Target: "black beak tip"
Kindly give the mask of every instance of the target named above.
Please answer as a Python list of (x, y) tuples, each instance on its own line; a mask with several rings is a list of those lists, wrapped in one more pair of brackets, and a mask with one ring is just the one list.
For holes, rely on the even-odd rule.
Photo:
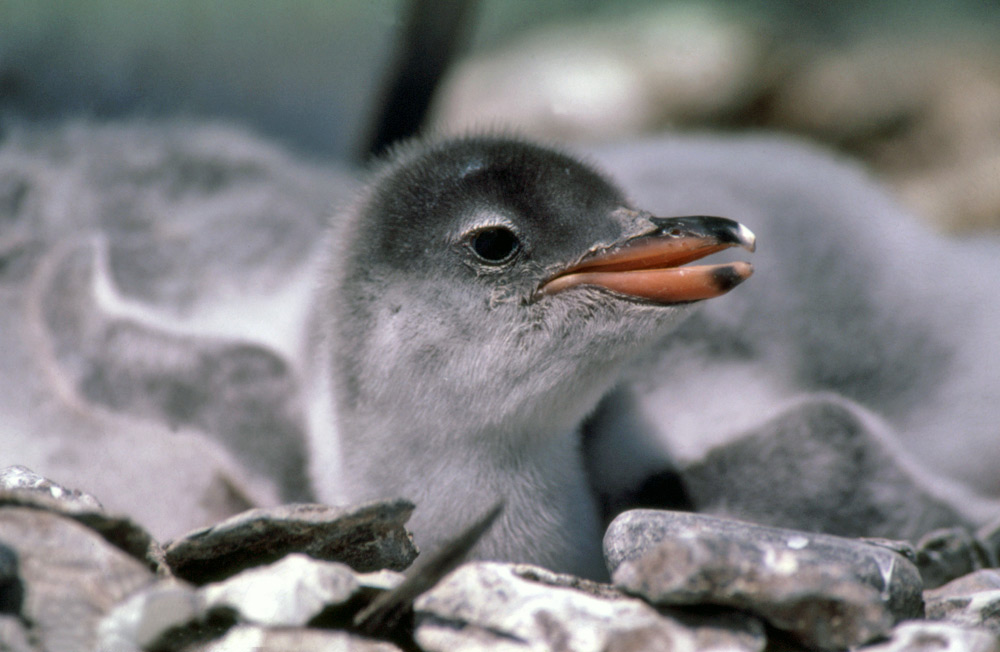
[(720, 244), (724, 244), (738, 246), (753, 252), (756, 246), (756, 238), (750, 230), (739, 222), (728, 218), (712, 216), (696, 215), (698, 216), (668, 217), (650, 217), (649, 219), (663, 235), (677, 237), (686, 236), (710, 239)]

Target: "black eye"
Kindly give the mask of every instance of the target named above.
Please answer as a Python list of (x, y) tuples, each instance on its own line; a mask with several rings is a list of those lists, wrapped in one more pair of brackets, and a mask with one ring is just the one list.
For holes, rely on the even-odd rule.
[(471, 241), (472, 249), (483, 261), (496, 264), (508, 261), (516, 254), (520, 247), (520, 242), (516, 234), (506, 227), (497, 226), (482, 229), (474, 234)]

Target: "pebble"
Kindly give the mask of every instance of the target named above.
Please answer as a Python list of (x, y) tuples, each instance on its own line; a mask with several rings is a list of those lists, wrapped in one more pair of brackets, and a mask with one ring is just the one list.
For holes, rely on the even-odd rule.
[(889, 641), (859, 648), (864, 652), (1000, 652), (1000, 640), (986, 631), (971, 629), (945, 623), (913, 622), (899, 624), (892, 632)]
[(94, 496), (78, 490), (72, 490), (42, 477), (23, 466), (13, 466), (0, 470), (0, 506), (24, 506), (48, 511), (71, 518), (87, 526), (105, 538), (108, 542), (137, 559), (155, 568), (161, 563), (162, 551), (149, 533), (128, 516), (108, 514)]
[(834, 649), (862, 644), (886, 634), (897, 620), (922, 616), (921, 577), (914, 566), (901, 556), (885, 548), (843, 538), (761, 526), (750, 523), (695, 514), (637, 509), (618, 516), (605, 535), (605, 552), (615, 585), (658, 605), (684, 605), (713, 604), (733, 607), (755, 614), (776, 628), (789, 632), (805, 644), (823, 649)]
[(422, 649), (431, 652), (558, 649), (573, 652), (612, 650), (620, 651), (666, 649), (756, 651), (764, 650), (765, 640), (762, 624), (750, 618), (732, 613), (689, 619), (685, 622), (661, 614), (643, 601), (588, 583), (589, 591), (570, 588), (577, 580), (557, 575), (536, 567), (486, 562), (465, 564), (416, 601), (416, 641)]
[[(23, 593), (18, 604), (8, 605), (8, 612), (18, 617), (28, 636), (47, 652), (75, 652), (92, 649), (97, 623), (114, 605), (135, 591), (154, 582), (155, 576), (147, 566), (109, 543), (95, 531), (71, 519), (49, 512), (31, 508), (6, 506), (0, 510), (0, 541), (4, 547), (7, 587), (19, 587)], [(15, 584), (10, 576), (14, 567), (20, 580)]]
[(77, 490), (72, 490), (45, 478), (20, 464), (0, 469), (0, 501), (13, 502), (20, 499), (27, 501), (37, 498), (38, 504), (50, 506), (64, 513), (95, 512), (103, 511), (102, 505), (93, 495)]
[(1000, 637), (1000, 569), (984, 569), (959, 578), (941, 586), (925, 592), (926, 610), (927, 618), (966, 627), (985, 628)]
[(415, 506), (404, 499), (343, 508), (314, 504), (297, 504), (249, 510), (214, 526), (197, 530), (167, 545), (164, 549), (166, 560), (175, 575), (198, 585), (223, 579), (253, 566), (268, 564), (290, 553), (301, 552), (317, 559), (342, 562), (361, 573), (383, 569), (404, 570), (416, 557), (417, 551), (404, 525)]
[(155, 649), (182, 647), (185, 643), (214, 638), (234, 626), (249, 625), (271, 628), (302, 628), (321, 617), (338, 619), (337, 612), (347, 610), (339, 619), (343, 621), (370, 597), (398, 585), (403, 577), (388, 570), (375, 573), (356, 573), (344, 564), (316, 560), (305, 555), (293, 553), (269, 565), (252, 568), (223, 581), (196, 588), (182, 581), (163, 581), (140, 592), (120, 604), (104, 618), (99, 627), (99, 646), (108, 649)]

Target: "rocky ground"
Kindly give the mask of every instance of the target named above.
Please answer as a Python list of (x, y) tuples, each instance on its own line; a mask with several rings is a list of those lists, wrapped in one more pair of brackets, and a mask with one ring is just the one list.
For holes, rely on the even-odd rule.
[[(525, 566), (482, 562), (456, 565), (477, 527), (437, 558), (420, 559), (404, 528), (413, 505), (406, 501), (335, 508), (311, 504), (304, 474), (300, 378), (290, 362), (295, 356), (293, 323), (302, 318), (309, 287), (302, 282), (331, 207), (350, 201), (353, 178), (335, 167), (310, 163), (237, 129), (199, 123), (135, 121), (102, 125), (74, 121), (48, 129), (28, 127), (8, 131), (0, 157), (0, 373), (0, 467), (0, 493), (0, 651), (98, 650), (555, 649), (943, 649), (998, 650), (1000, 629), (1000, 529), (975, 521), (908, 465), (853, 411), (830, 396), (812, 398), (677, 470), (695, 505), (708, 515), (633, 510), (612, 523), (604, 542), (611, 584), (600, 584)], [(777, 459), (785, 469), (775, 491), (746, 491)], [(817, 423), (837, 423), (835, 438), (817, 436)], [(829, 494), (848, 479), (849, 494)]]
[(404, 500), (339, 508), (306, 504), (252, 510), (168, 542), (158, 542), (130, 518), (107, 513), (93, 496), (56, 485), (21, 466), (0, 470), (0, 649), (21, 652), (98, 650), (102, 652), (282, 650), (748, 650), (1000, 650), (1000, 528), (938, 530), (916, 542), (845, 538), (770, 527), (697, 514), (650, 510), (626, 511), (611, 524), (603, 541), (612, 583), (603, 584), (555, 574), (538, 567), (492, 562), (456, 563), (495, 513), (434, 559), (420, 559), (404, 526), (414, 506)]

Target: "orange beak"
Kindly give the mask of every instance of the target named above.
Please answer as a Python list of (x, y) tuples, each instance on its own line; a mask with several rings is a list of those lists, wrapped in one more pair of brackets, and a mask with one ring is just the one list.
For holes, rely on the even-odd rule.
[(650, 218), (658, 228), (655, 232), (631, 239), (619, 245), (597, 252), (574, 265), (557, 273), (542, 284), (538, 291), (540, 295), (550, 295), (578, 286), (588, 286), (602, 288), (617, 294), (664, 305), (694, 302), (722, 295), (749, 278), (753, 270), (749, 263), (740, 262), (681, 267), (686, 264), (725, 249), (738, 246), (752, 252), (755, 248), (755, 235), (742, 224), (726, 218), (702, 216), (672, 218)]

